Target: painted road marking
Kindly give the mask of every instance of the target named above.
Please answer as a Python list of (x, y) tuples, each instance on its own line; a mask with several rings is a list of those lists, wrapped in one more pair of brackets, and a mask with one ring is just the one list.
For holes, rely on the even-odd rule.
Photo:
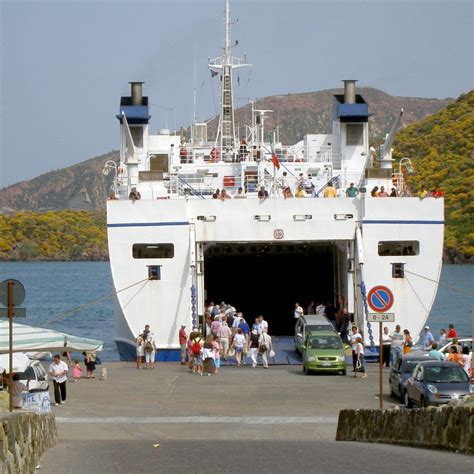
[(339, 417), (328, 417), (324, 416), (304, 417), (297, 416), (281, 417), (264, 416), (254, 417), (207, 416), (164, 417), (60, 417), (56, 416), (56, 421), (60, 423), (113, 423), (117, 424), (121, 423), (132, 424), (177, 423), (216, 423), (255, 424), (298, 424), (302, 423), (319, 424), (328, 424), (337, 423)]

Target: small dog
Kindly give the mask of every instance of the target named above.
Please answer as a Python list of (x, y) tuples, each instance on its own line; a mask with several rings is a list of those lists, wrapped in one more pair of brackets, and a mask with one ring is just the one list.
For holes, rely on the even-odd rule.
[(102, 367), (99, 379), (100, 380), (106, 381), (107, 379), (107, 368), (103, 367)]

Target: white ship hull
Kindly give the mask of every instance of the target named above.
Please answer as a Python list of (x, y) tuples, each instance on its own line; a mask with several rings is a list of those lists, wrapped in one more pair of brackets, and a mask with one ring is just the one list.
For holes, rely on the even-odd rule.
[[(228, 257), (220, 257), (217, 267), (212, 264), (213, 272), (218, 271), (223, 283), (218, 285), (224, 300), (227, 294), (243, 294), (245, 301), (255, 301), (244, 309), (250, 320), (260, 313), (251, 313), (252, 307), (260, 309), (280, 307), (278, 313), (264, 313), (271, 326), (291, 334), (292, 321), (291, 307), (286, 303), (297, 296), (285, 293), (293, 280), (302, 281), (301, 287), (308, 288), (307, 280), (315, 279), (314, 290), (303, 296), (307, 299), (344, 297), (348, 310), (364, 331), (365, 344), (370, 345), (360, 286), (361, 277), (359, 257), (362, 249), (364, 280), (367, 291), (382, 284), (392, 291), (394, 299), (390, 312), (395, 314), (396, 322), (387, 324), (391, 331), (396, 323), (417, 336), (424, 326), (435, 297), (442, 264), (443, 218), (443, 199), (398, 198), (376, 199), (369, 198), (293, 199), (270, 198), (264, 201), (249, 199), (226, 201), (214, 200), (108, 201), (108, 234), (112, 275), (117, 297), (116, 336), (122, 359), (133, 357), (136, 337), (146, 324), (150, 324), (156, 336), (159, 358), (163, 360), (177, 360), (179, 348), (177, 334), (181, 323), (191, 327), (202, 325), (206, 295), (212, 296), (215, 288), (207, 288), (205, 284), (216, 280), (206, 275), (207, 262), (212, 258), (212, 245), (227, 244)], [(238, 251), (250, 259), (266, 260), (267, 268), (274, 268), (281, 259), (285, 264), (278, 273), (262, 274), (260, 286), (248, 287), (239, 267)], [(170, 243), (174, 245), (174, 259), (138, 259), (132, 257), (132, 246), (138, 243)], [(419, 255), (379, 256), (378, 250), (380, 241), (419, 242)], [(148, 281), (148, 265), (161, 265), (161, 280)], [(329, 279), (333, 295), (320, 295), (316, 283)], [(404, 263), (405, 278), (392, 278), (392, 265), (396, 262)], [(359, 225), (361, 229), (363, 249), (357, 248), (356, 231)], [(281, 256), (294, 254), (296, 266)], [(378, 342), (378, 326), (372, 325), (373, 336)], [(195, 311), (193, 307), (191, 288), (196, 290)], [(307, 250), (312, 247), (322, 247), (318, 254)], [(256, 221), (254, 216), (261, 216), (269, 221)], [(266, 244), (268, 256), (260, 255)], [(143, 282), (126, 290), (121, 290), (142, 280)], [(281, 246), (280, 254), (276, 253), (276, 246)], [(232, 300), (232, 304), (238, 306), (240, 301)], [(213, 221), (201, 220), (212, 216)], [(252, 266), (245, 271), (252, 273)]]

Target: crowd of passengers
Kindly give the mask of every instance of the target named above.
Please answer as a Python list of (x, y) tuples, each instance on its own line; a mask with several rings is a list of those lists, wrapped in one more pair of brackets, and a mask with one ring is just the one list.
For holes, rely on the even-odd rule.
[(250, 359), (252, 367), (257, 368), (261, 356), (263, 368), (268, 369), (269, 358), (274, 356), (272, 341), (269, 331), (268, 322), (261, 316), (256, 317), (251, 327), (245, 319), (242, 312), (238, 312), (234, 306), (222, 302), (219, 306), (211, 302), (206, 306), (205, 325), (205, 336), (198, 331), (192, 331), (186, 341), (180, 337), (180, 345), (186, 344), (188, 360), (188, 367), (191, 372), (201, 375), (217, 374), (220, 366), (221, 359), (226, 360), (230, 357), (235, 357), (237, 368), (246, 364), (246, 357)]
[[(305, 198), (309, 196), (315, 198), (322, 197), (326, 198), (349, 197), (347, 198), (366, 197), (365, 189), (358, 189), (353, 182), (349, 186), (345, 191), (342, 188), (336, 189), (333, 180), (329, 181), (319, 192), (311, 180), (311, 174), (306, 177), (301, 172), (292, 189), (287, 172), (283, 172), (281, 179), (277, 179), (276, 190), (277, 195), (287, 198)], [(411, 193), (406, 187), (403, 191), (399, 191), (394, 187), (391, 188), (390, 193), (386, 191), (384, 186), (374, 186), (370, 193), (370, 197), (378, 198), (389, 197), (412, 197)], [(246, 183), (243, 187), (238, 187), (234, 194), (230, 194), (225, 188), (221, 189), (216, 189), (211, 198), (221, 200), (246, 198), (248, 190), (251, 187)], [(438, 188), (434, 188), (429, 194), (425, 187), (420, 189), (418, 196), (421, 200), (427, 197), (432, 197), (436, 198), (443, 197), (442, 191)], [(269, 198), (268, 190), (264, 186), (260, 186), (257, 193), (257, 197), (262, 200)]]

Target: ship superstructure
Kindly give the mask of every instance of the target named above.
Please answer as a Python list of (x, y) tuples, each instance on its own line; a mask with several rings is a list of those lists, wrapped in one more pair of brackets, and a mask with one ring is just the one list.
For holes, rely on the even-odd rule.
[[(397, 118), (377, 156), (369, 146), (369, 106), (357, 91), (355, 79), (344, 81), (344, 91), (333, 97), (332, 134), (307, 134), (302, 141), (292, 145), (279, 144), (275, 132), (266, 140), (265, 119), (269, 111), (252, 108), (252, 119), (245, 137), (236, 137), (232, 93), (232, 69), (247, 63), (231, 57), (230, 14), (226, 0), (225, 19), (225, 43), (222, 58), (208, 61), (210, 68), (221, 75), (221, 110), (217, 135), (208, 141), (206, 124), (194, 124), (191, 143), (165, 130), (150, 134), (148, 98), (143, 96), (142, 82), (131, 83), (131, 96), (121, 98), (119, 114), (121, 141), (119, 165), (109, 164), (116, 174), (113, 197), (107, 204), (108, 237), (112, 275), (116, 292), (116, 320), (117, 344), (122, 359), (135, 358), (135, 338), (149, 323), (155, 334), (160, 360), (179, 360), (178, 330), (182, 324), (205, 331), (204, 312), (206, 301), (225, 300), (237, 306), (250, 321), (259, 314), (265, 314), (273, 334), (292, 334), (294, 323), (291, 310), (295, 303), (320, 299), (346, 310), (363, 330), (365, 343), (373, 346), (378, 337), (376, 328), (370, 324), (368, 294), (378, 287), (388, 287), (393, 299), (390, 309), (398, 324), (418, 335), (426, 321), (436, 293), (441, 267), (443, 235), (443, 199), (401, 197), (405, 193), (404, 172), (412, 168), (407, 158), (392, 170), (391, 143), (401, 116)], [(397, 197), (372, 198), (369, 191), (375, 186), (396, 190)], [(356, 197), (348, 197), (345, 191), (352, 184), (360, 190)], [(141, 194), (141, 200), (128, 199), (133, 187)], [(231, 198), (221, 197), (223, 188)], [(216, 189), (221, 192), (215, 200)]]

